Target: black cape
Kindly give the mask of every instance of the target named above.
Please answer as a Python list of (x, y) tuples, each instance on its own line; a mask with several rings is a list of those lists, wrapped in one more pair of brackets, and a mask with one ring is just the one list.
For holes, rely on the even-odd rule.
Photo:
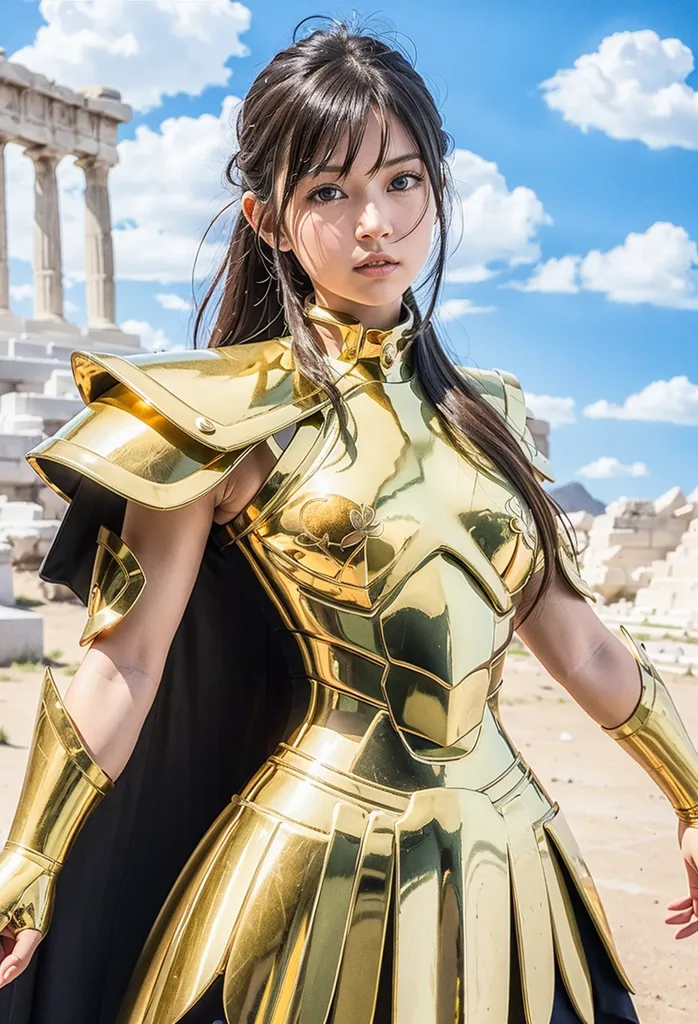
[[(184, 864), (214, 819), (268, 755), (288, 728), (294, 700), (293, 675), (300, 672), (297, 651), (248, 563), (222, 526), (213, 525), (193, 591), (170, 649), (162, 681), (131, 758), (109, 795), (99, 804), (79, 834), (57, 881), (55, 909), (51, 925), (25, 972), (0, 991), (0, 1024), (114, 1024), (129, 978), (155, 918)], [(39, 572), (42, 579), (65, 584), (86, 604), (100, 524), (121, 532), (126, 501), (83, 477)]]

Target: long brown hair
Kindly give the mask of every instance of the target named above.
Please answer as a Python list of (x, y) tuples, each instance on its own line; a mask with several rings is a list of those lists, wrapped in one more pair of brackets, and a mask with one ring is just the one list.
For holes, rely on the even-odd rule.
[(416, 329), (410, 351), (414, 369), (454, 443), (468, 439), (490, 459), (520, 492), (533, 513), (544, 554), (544, 574), (532, 610), (553, 582), (557, 541), (556, 516), (563, 511), (545, 491), (503, 418), (483, 399), (447, 354), (431, 321), (443, 279), (455, 190), (447, 161), (454, 145), (428, 88), (405, 53), (342, 21), (330, 20), (330, 25), (297, 39), (306, 18), (295, 28), (292, 45), (277, 53), (255, 79), (237, 113), (237, 149), (228, 162), (224, 176), (235, 191), (233, 204), (243, 190), (251, 189), (266, 206), (266, 225), (273, 233), (273, 245), (268, 245), (239, 210), (224, 258), (197, 311), (194, 330), (195, 346), (202, 332), (206, 314), (214, 316), (208, 346), (212, 347), (292, 335), (295, 362), (302, 374), (326, 392), (343, 424), (342, 400), (303, 312), (303, 300), (313, 285), (293, 252), (279, 250), (281, 224), (297, 183), (307, 173), (325, 167), (346, 130), (348, 142), (342, 173), (348, 173), (358, 152), (369, 112), (375, 110), (381, 122), (381, 146), (373, 171), (380, 169), (390, 142), (386, 112), (394, 114), (410, 136), (425, 165), (436, 202), (439, 238), (421, 287), (432, 286), (426, 310), (421, 314), (412, 288), (403, 297), (414, 313)]

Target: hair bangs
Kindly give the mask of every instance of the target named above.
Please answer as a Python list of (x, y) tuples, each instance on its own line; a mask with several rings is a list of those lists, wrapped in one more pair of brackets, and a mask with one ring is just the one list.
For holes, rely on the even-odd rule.
[[(286, 183), (284, 190), (284, 207), (300, 180), (309, 174), (320, 174), (332, 163), (341, 144), (346, 140), (346, 149), (341, 163), (340, 176), (345, 177), (354, 165), (363, 140), (370, 112), (376, 104), (372, 89), (358, 88), (352, 76), (344, 75), (339, 83), (332, 73), (324, 73), (321, 81), (305, 82), (301, 92), (301, 109), (298, 116), (289, 123), (287, 137), (279, 142), (280, 148), (285, 151)], [(381, 115), (381, 145), (376, 168), (383, 162), (389, 144), (388, 127), (385, 117)]]

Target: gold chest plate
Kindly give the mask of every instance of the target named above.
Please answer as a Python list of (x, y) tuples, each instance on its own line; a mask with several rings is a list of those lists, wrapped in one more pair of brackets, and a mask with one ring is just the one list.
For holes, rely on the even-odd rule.
[(395, 725), (421, 747), (470, 749), (475, 741), (488, 693), (499, 678), (503, 657), (512, 635), (516, 601), (533, 568), (537, 540), (533, 516), (508, 481), (481, 455), (471, 460), (456, 450), (444, 433), (437, 415), (413, 377), (410, 381), (366, 383), (345, 398), (351, 441), (343, 440), (331, 408), (300, 427), (259, 495), (230, 526), (301, 643), (308, 674), (333, 688), (389, 708)]

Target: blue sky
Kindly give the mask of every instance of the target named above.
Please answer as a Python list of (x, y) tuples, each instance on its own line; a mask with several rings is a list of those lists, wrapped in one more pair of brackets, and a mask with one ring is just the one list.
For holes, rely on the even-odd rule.
[[(169, 12), (178, 5), (101, 0), (83, 5), (54, 0), (44, 10), (35, 2), (4, 0), (0, 36), (6, 54), (73, 87), (96, 81), (117, 87), (135, 108), (132, 122), (122, 128), (121, 164), (112, 174), (120, 320), (152, 338), (185, 345), (189, 334), (190, 267), (195, 243), (224, 198), (219, 179), (231, 136), (224, 123), (258, 71), (290, 38), (294, 23), (312, 13), (369, 17), (377, 28), (397, 30), (404, 43), (415, 48), (418, 68), (434, 90), (457, 149), (456, 171), (466, 232), (443, 293), (443, 330), (464, 363), (507, 368), (519, 376), (534, 412), (552, 420), (551, 458), (559, 484), (578, 478), (603, 502), (621, 495), (654, 498), (676, 484), (687, 494), (697, 487), (698, 371), (698, 207), (695, 196), (698, 162), (698, 78), (690, 57), (698, 51), (698, 7), (684, 2), (587, 3), (435, 0), (429, 5), (389, 0), (378, 6), (311, 5), (291, 0), (232, 4), (227, 0), (207, 0), (190, 22)], [(30, 311), (28, 244), (31, 177), (16, 153), (8, 163), (12, 281), (17, 312)], [(84, 312), (79, 267), (80, 177), (68, 160), (61, 168), (65, 257), (70, 317), (80, 323)], [(95, 45), (78, 43), (89, 27)], [(203, 268), (216, 255), (204, 249)]]

